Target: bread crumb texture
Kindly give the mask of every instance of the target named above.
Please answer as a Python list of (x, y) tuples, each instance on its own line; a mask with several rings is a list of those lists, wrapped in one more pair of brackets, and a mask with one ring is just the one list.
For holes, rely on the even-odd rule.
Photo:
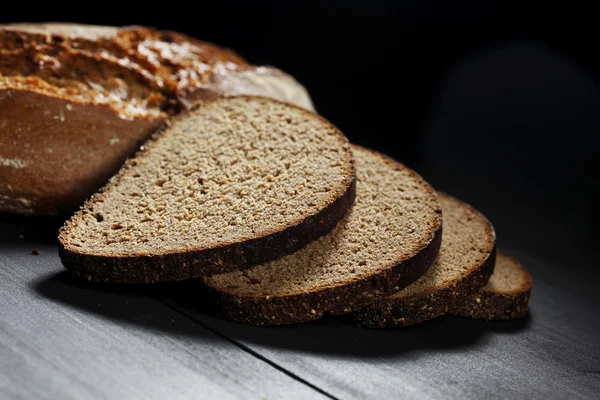
[(495, 293), (500, 293), (511, 294), (520, 292), (531, 289), (532, 283), (530, 274), (516, 261), (502, 252), (499, 252), (497, 258), (495, 270), (487, 284), (483, 289), (484, 292)]
[(493, 271), (495, 260), (495, 233), (492, 225), (484, 216), (468, 205), (443, 193), (437, 193), (443, 211), (443, 232), (440, 249), (437, 258), (427, 272), (409, 286), (354, 313), (350, 318), (360, 326), (375, 328), (388, 328), (411, 325), (443, 315), (454, 309), (456, 305), (467, 302), (484, 287)]
[(441, 215), (435, 193), (425, 181), (412, 171), (392, 160), (369, 150), (353, 146), (357, 173), (356, 199), (352, 208), (333, 231), (299, 251), (283, 258), (247, 270), (216, 275), (204, 279), (207, 284), (227, 296), (261, 298), (268, 299), (318, 292), (328, 288), (344, 286), (389, 269), (405, 260), (414, 256), (431, 241), (441, 224)]
[(289, 105), (261, 98), (238, 97), (212, 101), (173, 121), (169, 127), (143, 146), (143, 150), (112, 179), (102, 193), (94, 196), (61, 230), (61, 241), (68, 250), (89, 255), (126, 256), (179, 253), (193, 250), (214, 248), (265, 236), (297, 224), (322, 210), (346, 193), (354, 177), (352, 153), (346, 139), (335, 127), (316, 115)]
[(427, 273), (410, 286), (389, 297), (390, 301), (396, 301), (424, 295), (449, 287), (481, 266), (488, 258), (495, 247), (495, 233), (492, 226), (486, 218), (468, 205), (447, 195), (439, 195), (444, 220), (442, 242), (437, 259)]
[(528, 313), (532, 287), (532, 279), (530, 274), (519, 262), (502, 252), (498, 251), (495, 269), (486, 286), (477, 294), (452, 308), (450, 313), (469, 318), (476, 318), (490, 320), (508, 320), (525, 317)]

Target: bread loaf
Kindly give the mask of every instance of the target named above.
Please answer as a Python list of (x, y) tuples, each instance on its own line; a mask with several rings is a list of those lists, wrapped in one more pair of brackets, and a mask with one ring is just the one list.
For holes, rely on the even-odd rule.
[(176, 33), (135, 26), (121, 28), (83, 25), (49, 23), (0, 25), (0, 210), (19, 213), (55, 215), (71, 211), (118, 170), (119, 166), (158, 128), (171, 116), (190, 107), (197, 100), (242, 94), (262, 95), (297, 104), (308, 109), (314, 108), (305, 89), (289, 75), (270, 67), (254, 67), (232, 51)]

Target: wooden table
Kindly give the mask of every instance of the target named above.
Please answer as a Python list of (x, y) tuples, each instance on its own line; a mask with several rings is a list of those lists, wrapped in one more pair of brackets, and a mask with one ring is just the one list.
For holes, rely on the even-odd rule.
[(88, 399), (219, 399), (332, 398), (336, 399), (449, 398), (600, 398), (600, 317), (595, 293), (581, 289), (591, 286), (578, 284), (586, 277), (566, 276), (561, 267), (517, 251), (508, 251), (530, 269), (535, 279), (530, 317), (520, 321), (496, 323), (446, 317), (405, 329), (379, 331), (357, 328), (339, 321), (329, 320), (303, 325), (271, 328), (251, 327), (219, 320), (205, 312), (200, 301), (178, 286), (101, 288), (76, 281), (64, 272), (54, 243), (56, 223), (3, 216), (0, 221), (0, 398)]

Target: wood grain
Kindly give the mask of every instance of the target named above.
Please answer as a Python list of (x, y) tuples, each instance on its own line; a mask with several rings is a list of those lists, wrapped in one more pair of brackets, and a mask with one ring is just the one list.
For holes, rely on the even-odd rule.
[[(600, 316), (597, 312), (597, 294), (581, 282), (584, 277), (565, 275), (565, 268), (520, 253), (512, 254), (530, 269), (534, 278), (532, 312), (526, 320), (495, 323), (447, 317), (403, 329), (381, 331), (356, 328), (341, 321), (331, 320), (301, 325), (270, 328), (251, 327), (223, 321), (208, 314), (194, 283), (153, 286), (120, 286), (117, 290), (74, 281), (65, 274), (56, 253), (54, 232), (45, 225), (32, 224), (33, 230), (21, 231), (21, 224), (0, 224), (0, 398), (275, 398), (311, 398), (326, 397), (344, 399), (383, 398), (597, 398), (600, 388)], [(30, 254), (35, 247), (40, 255)]]
[(526, 320), (507, 322), (489, 322), (463, 319), (449, 316), (408, 328), (392, 330), (372, 330), (356, 328), (340, 321), (325, 321), (309, 324), (275, 328), (252, 327), (226, 322), (199, 312), (189, 299), (178, 298), (167, 300), (192, 318), (249, 347), (266, 358), (337, 397), (346, 399), (421, 398), (596, 398), (600, 392), (600, 345), (599, 338), (600, 317), (595, 311), (595, 305), (579, 298), (576, 293), (567, 293), (545, 280), (544, 273), (551, 266), (521, 254), (515, 254), (534, 274), (534, 288), (531, 313)]
[[(0, 224), (0, 330), (0, 398), (94, 399), (241, 398), (322, 398), (321, 394), (161, 303), (147, 296), (144, 289), (132, 287), (109, 291), (75, 282), (64, 273), (54, 244), (17, 239), (18, 235), (10, 224)], [(37, 249), (39, 255), (32, 255), (32, 249)]]

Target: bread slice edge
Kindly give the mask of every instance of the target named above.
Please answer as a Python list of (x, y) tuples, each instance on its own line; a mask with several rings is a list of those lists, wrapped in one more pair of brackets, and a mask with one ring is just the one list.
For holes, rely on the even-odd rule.
[[(279, 325), (308, 322), (330, 315), (341, 315), (364, 307), (411, 284), (427, 272), (437, 256), (441, 244), (442, 232), (442, 218), (438, 218), (438, 224), (429, 240), (420, 244), (419, 250), (412, 255), (382, 268), (379, 273), (354, 280), (345, 285), (330, 286), (312, 291), (285, 296), (267, 296), (257, 297), (232, 295), (206, 285), (212, 302), (216, 312), (233, 321), (254, 325)], [(385, 155), (357, 145), (352, 146), (372, 153), (386, 162), (400, 163)], [(426, 184), (431, 193), (437, 196), (435, 190), (417, 173), (406, 166), (402, 166), (420, 181)], [(438, 210), (441, 216), (441, 206)]]
[(457, 305), (450, 310), (450, 314), (474, 319), (497, 320), (511, 320), (525, 317), (529, 311), (529, 303), (532, 291), (532, 281), (530, 273), (514, 258), (499, 250), (498, 257), (510, 262), (511, 267), (523, 276), (523, 286), (509, 290), (487, 290), (483, 289), (469, 300)]
[(348, 319), (361, 327), (382, 329), (387, 328), (402, 327), (417, 324), (446, 314), (458, 304), (468, 299), (474, 294), (478, 292), (486, 285), (494, 270), (496, 259), (496, 235), (493, 226), (485, 216), (468, 204), (439, 191), (438, 194), (459, 202), (473, 212), (477, 214), (487, 222), (490, 236), (493, 241), (493, 246), (490, 253), (474, 268), (468, 273), (459, 277), (451, 284), (436, 290), (431, 290), (408, 297), (397, 299), (384, 299), (349, 315)]

